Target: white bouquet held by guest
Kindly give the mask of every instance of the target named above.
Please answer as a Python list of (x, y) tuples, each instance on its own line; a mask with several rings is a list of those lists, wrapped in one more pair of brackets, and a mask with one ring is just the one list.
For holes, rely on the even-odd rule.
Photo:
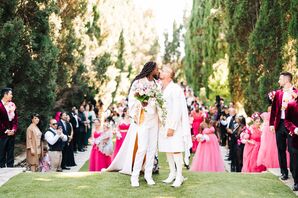
[(153, 84), (153, 85), (148, 83), (148, 84), (141, 83), (138, 81), (132, 88), (135, 94), (135, 98), (143, 104), (147, 105), (148, 104), (150, 100), (156, 104), (158, 112), (159, 117), (162, 124), (163, 126), (165, 123), (167, 115), (167, 111), (165, 105), (165, 100), (164, 100), (160, 86), (159, 87), (157, 83)]

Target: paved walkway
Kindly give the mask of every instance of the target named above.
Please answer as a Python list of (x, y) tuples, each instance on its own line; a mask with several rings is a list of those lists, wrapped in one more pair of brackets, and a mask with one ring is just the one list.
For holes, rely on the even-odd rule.
[[(68, 172), (66, 173), (73, 172), (78, 172), (83, 166), (87, 160), (89, 160), (90, 153), (91, 149), (91, 146), (88, 146), (87, 151), (83, 152), (79, 152), (76, 154), (75, 155), (75, 161), (77, 165), (78, 166), (73, 167), (69, 167), (72, 169), (68, 170), (63, 170), (63, 172)], [(15, 176), (23, 172), (26, 172), (26, 168), (0, 168), (0, 187), (4, 184), (10, 179)], [(15, 165), (17, 165), (24, 161), (26, 158), (26, 154), (24, 153), (15, 158)]]
[(25, 168), (0, 168), (0, 187), (4, 184), (11, 178), (25, 171)]

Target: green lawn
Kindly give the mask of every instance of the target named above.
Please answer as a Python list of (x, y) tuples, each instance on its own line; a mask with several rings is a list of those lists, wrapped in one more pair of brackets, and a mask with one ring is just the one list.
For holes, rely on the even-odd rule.
[[(153, 175), (157, 184), (151, 187), (147, 186), (143, 178), (140, 178), (140, 188), (134, 188), (130, 187), (130, 177), (117, 173), (90, 173), (86, 172), (72, 173), (51, 173), (47, 174), (37, 173), (23, 173), (11, 179), (10, 181), (0, 188), (0, 197), (27, 197), (49, 197), (53, 198), (68, 197), (74, 198), (97, 197), (101, 198), (104, 197), (161, 197), (178, 197), (176, 198), (185, 197), (212, 197), (216, 198), (221, 197), (236, 198), (257, 197), (255, 198), (266, 197), (287, 198), (296, 197), (291, 190), (279, 181), (278, 178), (269, 173), (261, 174), (247, 174), (225, 173), (193, 173), (185, 170), (184, 174), (188, 179), (181, 188), (175, 189), (160, 182), (167, 177), (167, 168), (164, 155), (160, 155), (160, 162), (161, 170), (159, 175)], [(88, 169), (88, 163), (86, 163), (82, 169), (83, 171)]]

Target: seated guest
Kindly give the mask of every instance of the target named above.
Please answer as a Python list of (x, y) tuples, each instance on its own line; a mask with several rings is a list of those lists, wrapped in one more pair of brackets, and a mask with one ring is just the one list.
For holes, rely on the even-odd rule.
[(94, 123), (95, 128), (92, 136), (93, 138), (93, 144), (90, 156), (89, 169), (89, 171), (100, 171), (104, 168), (107, 168), (111, 163), (111, 156), (113, 152), (112, 134), (107, 124), (104, 124), (103, 132), (100, 128), (100, 124), (99, 120), (95, 120)]
[(40, 130), (37, 125), (38, 125), (39, 121), (39, 115), (37, 114), (33, 114), (31, 117), (31, 123), (29, 127), (27, 128), (26, 137), (27, 152), (26, 153), (26, 160), (29, 167), (32, 172), (36, 172), (38, 169), (39, 164), (39, 160), (41, 157), (41, 138), (42, 134)]
[(62, 171), (61, 167), (62, 157), (62, 152), (64, 145), (67, 140), (67, 137), (63, 132), (61, 128), (58, 129), (58, 125), (56, 120), (55, 119), (51, 119), (50, 122), (50, 126), (48, 130), (45, 134), (45, 139), (48, 143), (49, 147), (49, 155), (51, 163), (51, 171), (63, 172)]

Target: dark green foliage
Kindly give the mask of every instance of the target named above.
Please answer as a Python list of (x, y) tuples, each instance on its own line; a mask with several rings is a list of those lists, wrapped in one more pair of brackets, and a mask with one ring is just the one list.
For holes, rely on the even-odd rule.
[(279, 75), (282, 69), (282, 41), (281, 10), (280, 5), (277, 0), (267, 0), (262, 2), (258, 20), (256, 24), (255, 28), (251, 34), (249, 40), (249, 52), (248, 56), (249, 72), (249, 82), (246, 91), (246, 101), (245, 105), (248, 112), (252, 113), (254, 111), (265, 111), (267, 108), (266, 97), (267, 93), (277, 88), (277, 83)]
[(14, 101), (17, 106), (17, 111), (19, 115), (19, 131), (22, 135), (17, 135), (18, 139), (25, 137), (25, 131), (30, 123), (30, 116), (34, 111), (41, 115), (43, 121), (42, 128), (46, 126), (46, 122), (52, 113), (51, 110), (56, 98), (55, 90), (56, 86), (58, 49), (52, 42), (49, 36), (49, 30), (48, 19), (49, 15), (55, 8), (51, 1), (38, 1), (46, 5), (46, 9), (40, 9), (36, 2), (32, 0), (18, 6), (18, 1), (6, 1), (1, 3), (0, 30), (0, 68), (1, 66), (0, 81), (1, 87), (8, 86), (13, 87), (14, 97)]
[(208, 78), (213, 72), (212, 66), (219, 58), (223, 58), (226, 52), (226, 45), (225, 38), (221, 38), (220, 33), (222, 34), (225, 33), (226, 25), (223, 7), (221, 0), (200, 0), (198, 1), (194, 0), (193, 5), (192, 12), (185, 37), (185, 48), (184, 69), (187, 81), (191, 84), (195, 91), (198, 92), (201, 87), (206, 87), (207, 96), (209, 95)]

